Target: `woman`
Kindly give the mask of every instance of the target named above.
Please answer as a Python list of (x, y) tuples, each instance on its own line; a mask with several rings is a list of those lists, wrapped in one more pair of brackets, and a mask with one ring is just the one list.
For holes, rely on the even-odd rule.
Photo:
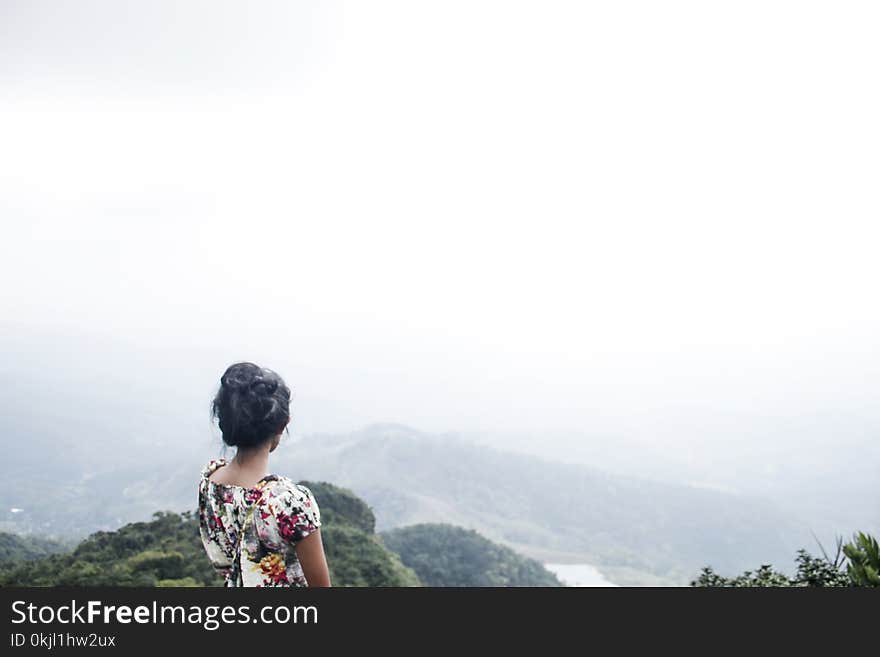
[(199, 486), (199, 516), (201, 537), (209, 559), (229, 587), (270, 586), (331, 586), (321, 538), (319, 509), (310, 489), (287, 478), (268, 473), (269, 454), (275, 450), (289, 422), (290, 391), (279, 375), (269, 370), (247, 362), (231, 365), (222, 376), (220, 387), (212, 405), (213, 416), (218, 422), (225, 444), (238, 448), (233, 460), (217, 459), (210, 461), (203, 471)]

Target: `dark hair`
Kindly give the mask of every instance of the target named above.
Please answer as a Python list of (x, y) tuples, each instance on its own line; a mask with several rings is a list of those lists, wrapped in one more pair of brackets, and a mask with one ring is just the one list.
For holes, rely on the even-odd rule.
[(282, 431), (290, 419), (289, 406), (291, 395), (290, 390), (281, 377), (273, 371), (248, 362), (240, 362), (229, 366), (222, 376), (220, 387), (212, 403), (212, 417), (217, 419), (225, 444), (236, 447), (250, 447), (259, 445)]

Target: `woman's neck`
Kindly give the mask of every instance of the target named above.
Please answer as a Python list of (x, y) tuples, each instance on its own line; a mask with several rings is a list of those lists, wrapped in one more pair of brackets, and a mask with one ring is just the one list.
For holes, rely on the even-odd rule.
[(214, 482), (220, 484), (235, 485), (243, 487), (252, 487), (268, 474), (268, 462), (269, 452), (268, 445), (249, 449), (239, 449), (233, 459), (225, 466), (217, 470), (210, 478)]
[(236, 454), (231, 463), (239, 472), (243, 473), (253, 474), (260, 478), (268, 473), (269, 450), (264, 447), (258, 447), (249, 449), (239, 449)]

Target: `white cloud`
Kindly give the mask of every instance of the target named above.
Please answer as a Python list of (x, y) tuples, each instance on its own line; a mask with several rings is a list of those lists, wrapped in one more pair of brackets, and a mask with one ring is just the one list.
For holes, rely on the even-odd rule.
[(238, 17), (203, 6), (180, 15), (126, 4), (127, 21), (83, 9), (84, 34), (16, 4), (16, 33), (34, 35), (6, 46), (5, 99), (0, 112), (0, 204), (4, 216), (0, 300), (20, 324), (53, 324), (167, 343), (198, 337), (222, 351), (236, 345), (303, 367), (325, 396), (378, 417), (437, 426), (511, 426), (544, 412), (546, 422), (577, 428), (590, 420), (585, 396), (626, 409), (650, 399), (669, 406), (691, 400), (751, 407), (756, 393), (768, 403), (871, 396), (877, 385), (859, 378), (877, 368), (877, 199), (880, 93), (870, 82), (879, 47), (870, 30), (878, 11), (869, 3), (744, 2), (725, 8), (697, 2), (535, 3), (450, 2), (299, 5), (278, 20), (257, 12), (240, 33)]

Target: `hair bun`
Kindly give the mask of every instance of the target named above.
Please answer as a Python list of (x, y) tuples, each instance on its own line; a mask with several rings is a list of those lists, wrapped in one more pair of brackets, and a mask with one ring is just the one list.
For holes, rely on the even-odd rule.
[(280, 376), (274, 372), (251, 363), (244, 362), (231, 365), (221, 377), (221, 384), (212, 405), (212, 414), (218, 421), (225, 443), (230, 446), (245, 447), (258, 445), (283, 430), (290, 418), (289, 411), (290, 391)]
[(228, 368), (221, 378), (221, 386), (229, 391), (236, 391), (243, 390), (249, 387), (257, 377), (262, 377), (262, 368), (251, 363), (238, 363)]
[(249, 391), (259, 396), (270, 396), (275, 394), (279, 386), (277, 380), (271, 379), (267, 379), (262, 376), (256, 376), (249, 384)]

